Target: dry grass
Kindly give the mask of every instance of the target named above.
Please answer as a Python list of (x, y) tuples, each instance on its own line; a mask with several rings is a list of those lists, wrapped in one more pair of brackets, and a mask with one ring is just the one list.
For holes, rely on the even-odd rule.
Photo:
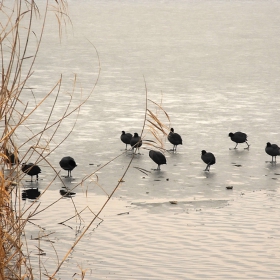
[[(157, 103), (152, 100), (148, 98), (148, 90), (145, 81), (146, 93), (146, 109), (145, 120), (144, 125), (151, 134), (154, 140), (146, 140), (145, 143), (148, 147), (149, 150), (149, 148), (153, 148), (163, 151), (161, 152), (165, 152), (166, 150), (164, 146), (165, 140), (168, 135), (170, 128), (170, 118), (168, 114), (164, 109), (162, 105), (162, 98), (160, 102), (161, 103)], [(168, 125), (165, 124), (168, 123)], [(143, 135), (143, 130), (142, 133)]]
[[(1, 8), (0, 48), (1, 58), (0, 121), (1, 136), (0, 151), (0, 224), (0, 279), (35, 279), (29, 257), (28, 242), (24, 237), (24, 231), (27, 223), (32, 223), (32, 219), (42, 212), (50, 210), (63, 196), (40, 210), (37, 202), (57, 179), (64, 183), (59, 173), (48, 159), (49, 155), (62, 145), (74, 129), (81, 108), (92, 94), (99, 79), (100, 71), (100, 62), (98, 66), (98, 73), (91, 90), (86, 97), (81, 90), (77, 89), (77, 77), (73, 76), (73, 91), (68, 96), (68, 103), (63, 112), (57, 113), (56, 109), (60, 95), (63, 80), (61, 76), (54, 83), (53, 88), (40, 99), (27, 84), (34, 71), (34, 67), (44, 33), (48, 12), (55, 13), (58, 24), (58, 39), (63, 33), (63, 28), (66, 24), (71, 23), (67, 14), (67, 6), (64, 0), (46, 1), (45, 7), (38, 7), (34, 1), (16, 0), (11, 3), (7, 1), (0, 2)], [(38, 263), (40, 279), (56, 279), (56, 275), (60, 270), (64, 263), (93, 224), (102, 220), (99, 216), (124, 180), (134, 158), (133, 156), (112, 191), (108, 193), (99, 183), (98, 172), (124, 154), (120, 154), (99, 167), (76, 183), (70, 191), (74, 191), (78, 187), (84, 187), (88, 184), (93, 183), (102, 189), (107, 198), (96, 214), (89, 206), (79, 212), (72, 198), (74, 214), (60, 224), (63, 224), (74, 218), (81, 222), (83, 211), (88, 210), (92, 213), (93, 217), (62, 259), (56, 258), (57, 266), (55, 270), (51, 272), (44, 265), (40, 258), (45, 254), (40, 245), (42, 240), (50, 240), (51, 236), (38, 226), (37, 248), (38, 252)], [(169, 129), (165, 122), (170, 122), (169, 116), (160, 104), (148, 99), (148, 91), (146, 86), (146, 108), (141, 136), (146, 146), (164, 150), (164, 140)], [(45, 164), (56, 174), (36, 199), (23, 212), (21, 205), (21, 195), (22, 180), (24, 175), (21, 171), (22, 163), (27, 162), (32, 159), (35, 164)], [(34, 131), (27, 124), (32, 118), (33, 114), (49, 100), (52, 100), (52, 107), (47, 118), (35, 124), (40, 128)], [(71, 116), (75, 119), (71, 128), (59, 141), (54, 141), (56, 135), (65, 120)], [(26, 90), (30, 91), (33, 97), (32, 104), (23, 102), (21, 96)], [(84, 280), (87, 269), (80, 267), (77, 276)], [(79, 90), (81, 98), (78, 103), (73, 105), (73, 98)], [(146, 139), (144, 132), (145, 128), (151, 133), (153, 140)], [(30, 53), (29, 45), (32, 38), (35, 45), (34, 53)], [(27, 137), (19, 141), (18, 135), (23, 131), (27, 131)], [(36, 26), (36, 34), (33, 30), (34, 22), (39, 19), (40, 27)], [(99, 61), (98, 52), (92, 44), (94, 50)], [(50, 243), (56, 255), (56, 250), (51, 241)], [(148, 172), (141, 168), (137, 169), (142, 172)]]
[[(21, 169), (21, 164), (28, 161), (33, 156), (36, 160), (35, 164), (43, 161), (48, 163), (46, 157), (67, 139), (71, 131), (55, 147), (50, 149), (50, 143), (64, 120), (74, 113), (78, 114), (81, 107), (90, 96), (85, 97), (77, 106), (70, 108), (72, 100), (70, 96), (68, 105), (62, 115), (54, 121), (52, 117), (60, 91), (62, 76), (58, 80), (54, 86), (39, 102), (30, 88), (36, 105), (31, 107), (22, 101), (21, 96), (28, 88), (27, 83), (33, 73), (34, 64), (38, 54), (46, 23), (46, 15), (50, 12), (54, 12), (58, 22), (60, 36), (62, 29), (62, 25), (69, 19), (67, 15), (67, 6), (64, 0), (47, 1), (42, 12), (34, 1), (14, 0), (16, 1), (0, 1), (1, 10), (0, 47), (1, 61), (0, 116), (1, 141), (0, 146), (0, 224), (0, 279), (34, 279), (28, 256), (28, 245), (23, 238), (24, 229), (30, 217), (36, 213), (37, 208), (33, 209), (27, 218), (22, 219), (20, 189), (23, 176)], [(26, 124), (36, 110), (44, 105), (45, 101), (50, 98), (54, 100), (52, 110), (39, 131), (33, 133)], [(19, 143), (17, 133), (27, 129), (32, 135)], [(30, 54), (29, 43), (33, 40), (34, 51)], [(75, 77), (74, 79), (73, 92), (75, 89)], [(21, 150), (26, 151), (19, 156)], [(36, 25), (36, 33), (34, 29), (34, 25)], [(40, 27), (36, 24), (38, 20)], [(43, 136), (48, 133), (47, 137)]]
[[(1, 137), (0, 152), (0, 205), (1, 211), (0, 224), (0, 279), (34, 279), (32, 266), (30, 262), (28, 246), (28, 240), (24, 240), (24, 231), (27, 223), (32, 223), (32, 218), (42, 212), (47, 211), (63, 197), (51, 203), (43, 209), (38, 210), (39, 206), (35, 204), (58, 177), (64, 185), (64, 183), (57, 170), (47, 159), (69, 136), (74, 128), (81, 108), (91, 95), (98, 81), (100, 73), (100, 63), (97, 77), (91, 91), (87, 96), (83, 96), (82, 89), (80, 102), (73, 106), (73, 97), (77, 92), (75, 75), (73, 82), (73, 92), (68, 97), (68, 104), (58, 118), (54, 113), (61, 91), (62, 77), (60, 77), (51, 90), (41, 99), (30, 89), (33, 96), (33, 106), (22, 101), (21, 96), (26, 90), (28, 81), (33, 73), (34, 64), (38, 54), (46, 23), (47, 13), (54, 12), (59, 26), (59, 35), (62, 36), (62, 26), (66, 24), (69, 19), (67, 15), (67, 4), (62, 0), (48, 1), (41, 11), (34, 1), (15, 0), (13, 3), (2, 1), (1, 6), (1, 23), (1, 35), (0, 48), (2, 66), (1, 71), (0, 116)], [(28, 161), (32, 158), (35, 164), (44, 164), (49, 166), (53, 171), (55, 175), (40, 195), (23, 212), (21, 205), (21, 192), (22, 180), (24, 175), (21, 171), (21, 164)], [(94, 217), (74, 244), (69, 248), (69, 252), (60, 261), (57, 255), (57, 269), (52, 272), (42, 263), (41, 258), (44, 253), (40, 246), (42, 240), (50, 239), (49, 235), (38, 225), (38, 265), (40, 278), (54, 279), (64, 262), (96, 219), (100, 220), (99, 215), (107, 204), (120, 184), (121, 180), (112, 193), (108, 194), (104, 190), (108, 198), (99, 211), (95, 214), (88, 206), (79, 213), (73, 200), (74, 215), (68, 219), (77, 218), (82, 221), (81, 214), (84, 210), (89, 209)], [(40, 107), (44, 107), (45, 102), (50, 99), (54, 101), (48, 116), (44, 121), (40, 120), (39, 129), (33, 132), (27, 124), (33, 115)], [(77, 115), (72, 128), (64, 137), (54, 144), (54, 139), (63, 122), (73, 114)], [(117, 156), (81, 180), (73, 189), (86, 183), (94, 178), (95, 184), (99, 185), (96, 173), (101, 169), (105, 167), (121, 155)], [(29, 136), (19, 142), (18, 133), (27, 130)], [(35, 38), (35, 51), (30, 55), (29, 48), (29, 42)], [(33, 33), (33, 24), (38, 18), (41, 25), (41, 30), (36, 26), (37, 33)], [(80, 267), (79, 276), (83, 280), (87, 270)], [(93, 47), (97, 56), (99, 52)], [(55, 254), (57, 249), (53, 248)]]

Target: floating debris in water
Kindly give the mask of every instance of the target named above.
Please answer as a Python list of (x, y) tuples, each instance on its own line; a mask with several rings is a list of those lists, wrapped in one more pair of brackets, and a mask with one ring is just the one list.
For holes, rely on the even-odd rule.
[(177, 204), (179, 202), (175, 201), (169, 201), (171, 205), (172, 204)]
[(61, 195), (65, 197), (71, 197), (75, 195), (77, 193), (74, 192), (66, 191), (62, 189), (61, 188), (60, 193)]
[(35, 255), (46, 256), (46, 253), (44, 253), (46, 252), (37, 254)]
[(117, 214), (118, 215), (130, 214), (128, 213), (130, 212), (125, 212)]

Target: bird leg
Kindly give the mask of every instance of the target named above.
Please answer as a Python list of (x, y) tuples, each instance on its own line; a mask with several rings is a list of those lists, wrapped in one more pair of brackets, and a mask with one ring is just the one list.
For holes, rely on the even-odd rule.
[(235, 144), (237, 145), (233, 148), (236, 149), (237, 149), (238, 143)]
[[(272, 162), (270, 163), (274, 163), (275, 162), (276, 164), (276, 156), (272, 156)], [(275, 161), (273, 161), (273, 157), (275, 157)]]
[(175, 150), (175, 146), (174, 144), (172, 149), (169, 150), (172, 151), (174, 152)]
[(205, 170), (203, 171), (210, 171), (211, 163), (212, 162), (208, 163)]
[(68, 170), (68, 174), (67, 177), (71, 177), (71, 170)]
[(243, 148), (245, 149), (249, 149), (250, 146), (247, 142), (247, 141), (244, 142), (247, 144), (247, 148)]
[[(29, 181), (26, 182), (34, 182), (33, 179), (33, 175), (31, 175), (31, 180)], [(36, 176), (36, 180), (34, 181), (38, 181), (38, 173)]]

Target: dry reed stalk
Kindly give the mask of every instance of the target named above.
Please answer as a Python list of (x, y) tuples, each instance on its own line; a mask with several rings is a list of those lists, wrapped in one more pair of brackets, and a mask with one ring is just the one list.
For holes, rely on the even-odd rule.
[[(146, 83), (145, 81), (146, 95), (146, 108), (145, 121), (145, 125), (155, 140), (156, 141), (153, 140), (145, 141), (145, 144), (150, 147), (158, 149), (164, 152), (166, 150), (164, 147), (164, 139), (168, 134), (170, 123), (170, 118), (167, 112), (163, 109), (162, 104), (162, 99), (159, 105), (158, 103), (157, 103), (150, 99), (148, 99), (148, 93)], [(168, 126), (161, 120), (162, 114), (163, 114), (166, 120), (169, 124)], [(150, 104), (154, 105), (154, 109), (149, 109), (148, 107)]]
[[(50, 118), (55, 107), (57, 98), (55, 100), (49, 116), (41, 130), (17, 146), (17, 131), (22, 128), (35, 111), (43, 105), (45, 101), (53, 95), (54, 90), (57, 90), (57, 97), (60, 92), (61, 78), (53, 88), (30, 110), (29, 104), (21, 101), (21, 95), (29, 79), (32, 75), (35, 61), (37, 57), (43, 35), (46, 22), (46, 17), (50, 7), (55, 14), (58, 22), (60, 36), (62, 29), (62, 22), (66, 23), (67, 13), (67, 6), (65, 0), (53, 0), (53, 6), (47, 0), (44, 5), (44, 12), (41, 14), (34, 0), (29, 1), (23, 0), (6, 1), (2, 0), (0, 12), (1, 19), (0, 32), (1, 75), (0, 90), (0, 129), (1, 133), (0, 140), (0, 251), (0, 279), (34, 279), (29, 259), (24, 254), (22, 236), (26, 224), (37, 209), (36, 207), (24, 220), (21, 211), (20, 188), (22, 177), (20, 170), (23, 160), (28, 160), (34, 152), (37, 156), (37, 162), (47, 161), (45, 153), (49, 149), (48, 144), (41, 144), (44, 134), (51, 128), (55, 127), (50, 142), (63, 121), (69, 116), (75, 112), (79, 113), (80, 108), (86, 101), (91, 93), (74, 108), (69, 110), (69, 105), (62, 117), (51, 123)], [(37, 41), (33, 55), (29, 54), (30, 38), (35, 35)], [(41, 29), (37, 33), (33, 32), (34, 22), (37, 17), (41, 19)], [(28, 148), (26, 153), (19, 157), (19, 150), (29, 146), (35, 138), (35, 143)], [(70, 132), (61, 143), (69, 136)]]
[[(101, 68), (98, 52), (92, 43), (98, 58), (99, 67), (97, 77), (90, 93), (80, 101), (80, 103), (71, 109), (72, 97), (76, 89), (76, 76), (74, 77), (73, 90), (66, 107), (61, 116), (54, 121), (52, 117), (61, 91), (62, 76), (53, 87), (41, 100), (37, 101), (34, 94), (35, 104), (32, 108), (21, 100), (21, 94), (33, 72), (34, 63), (38, 54), (46, 23), (46, 16), (49, 11), (49, 1), (46, 1), (45, 11), (41, 15), (40, 10), (34, 1), (20, 0), (14, 0), (13, 9), (4, 9), (6, 1), (2, 1), (2, 12), (6, 18), (6, 23), (1, 23), (0, 38), (0, 49), (2, 65), (0, 99), (0, 127), (2, 131), (1, 141), (0, 164), (1, 168), (0, 173), (0, 248), (0, 279), (34, 279), (28, 251), (28, 241), (23, 242), (22, 237), (26, 224), (33, 218), (40, 213), (48, 210), (62, 198), (61, 197), (44, 208), (39, 210), (39, 204), (35, 206), (40, 196), (23, 211), (21, 211), (20, 188), (23, 175), (20, 171), (22, 163), (36, 157), (35, 164), (42, 163), (47, 164), (53, 171), (55, 175), (40, 195), (41, 197), (58, 177), (63, 185), (64, 183), (59, 173), (47, 158), (52, 153), (69, 137), (75, 126), (80, 109), (92, 94), (98, 82)], [(53, 248), (57, 258), (57, 269), (51, 274), (42, 262), (40, 257), (42, 252), (40, 248), (41, 240), (46, 238), (50, 241), (48, 235), (43, 232), (39, 225), (38, 248), (39, 252), (38, 263), (40, 280), (44, 274), (48, 279), (54, 279), (57, 273), (70, 254), (80, 241), (96, 219), (102, 220), (99, 216), (113, 196), (123, 180), (129, 169), (134, 158), (134, 154), (112, 192), (108, 193), (99, 183), (97, 172), (110, 164), (125, 153), (125, 152), (110, 160), (85, 177), (73, 187), (70, 191), (91, 181), (103, 190), (108, 197), (99, 210), (95, 213), (88, 207), (94, 217), (79, 236), (64, 257), (60, 260), (52, 243)], [(169, 121), (169, 115), (163, 110), (162, 106), (148, 99), (148, 91), (145, 81), (146, 97), (146, 105), (142, 132), (140, 137), (143, 137), (144, 128), (148, 127), (156, 141), (145, 140), (146, 144), (163, 149), (162, 135), (166, 135), (166, 127), (160, 119), (159, 113), (163, 112)], [(43, 106), (48, 98), (54, 100), (49, 114), (39, 131), (34, 132), (25, 125), (37, 109)], [(68, 19), (66, 2), (62, 0), (54, 0), (51, 10), (55, 11), (59, 26), (59, 34), (62, 34), (62, 23), (66, 24)], [(42, 17), (42, 28), (38, 35), (36, 33), (37, 43), (34, 53), (27, 56), (33, 21), (35, 17)], [(52, 142), (63, 121), (75, 113), (76, 117), (73, 125), (69, 132), (53, 147)], [(29, 130), (33, 135), (17, 144), (17, 131), (23, 128)], [(70, 219), (78, 217), (81, 223), (82, 219), (81, 214), (84, 210), (78, 211), (73, 199), (71, 198), (75, 214)], [(156, 106), (156, 114), (148, 106), (148, 101)], [(14, 154), (16, 160), (14, 165), (10, 160), (10, 153)], [(86, 271), (80, 267), (81, 278), (84, 279)], [(136, 168), (145, 174), (150, 172), (140, 167)], [(26, 32), (22, 35), (23, 26)], [(50, 136), (44, 137), (50, 131)], [(25, 153), (18, 153), (24, 149)], [(10, 167), (7, 172), (6, 167)]]

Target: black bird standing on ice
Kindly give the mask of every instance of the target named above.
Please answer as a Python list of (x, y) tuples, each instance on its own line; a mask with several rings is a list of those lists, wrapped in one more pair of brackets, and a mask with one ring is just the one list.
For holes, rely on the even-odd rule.
[(168, 135), (168, 139), (171, 144), (173, 144), (173, 151), (176, 151), (177, 147), (177, 145), (182, 145), (182, 140), (181, 136), (177, 133), (175, 133), (173, 127), (172, 129), (171, 127), (170, 132)]
[(273, 157), (275, 157), (275, 164), (276, 162), (276, 156), (280, 155), (280, 149), (277, 144), (271, 144), (269, 141), (266, 146), (265, 150), (268, 155), (272, 156), (272, 162), (270, 163), (273, 163)]
[(77, 166), (75, 161), (72, 157), (68, 156), (64, 157), (63, 157), (59, 163), (62, 169), (66, 170), (67, 172), (68, 170), (68, 175), (65, 177), (71, 177), (71, 171)]
[(142, 145), (142, 141), (140, 135), (139, 137), (138, 133), (134, 133), (134, 135), (131, 139), (130, 144), (132, 147), (133, 153), (135, 148), (136, 149), (135, 152), (136, 153), (137, 148), (139, 152), (139, 149)]
[(249, 145), (250, 146), (247, 141), (247, 135), (245, 133), (241, 132), (236, 132), (234, 133), (230, 132), (228, 136), (230, 137), (232, 141), (236, 143), (236, 146), (233, 148), (236, 149), (238, 144), (241, 143), (245, 143), (247, 144), (247, 148), (244, 149), (249, 149)]
[(132, 134), (130, 133), (125, 133), (125, 131), (122, 131), (121, 137), (120, 138), (122, 142), (126, 144), (126, 151), (127, 149), (127, 145), (131, 143)]
[(157, 170), (160, 170), (160, 165), (165, 164), (166, 164), (166, 157), (161, 152), (153, 150), (150, 150), (149, 153), (149, 157), (157, 164), (158, 164)]
[(38, 174), (41, 173), (41, 170), (39, 166), (32, 163), (27, 163), (29, 164), (23, 163), (22, 166), (21, 170), (25, 173), (29, 175), (30, 177), (31, 175), (31, 182), (32, 182), (33, 176), (36, 176), (36, 180), (38, 181)]
[(215, 157), (212, 153), (208, 152), (207, 152), (204, 150), (202, 150), (201, 158), (207, 165), (205, 170), (203, 171), (210, 171), (210, 166), (216, 163), (216, 161)]
[(9, 165), (11, 166), (17, 164), (19, 161), (18, 156), (14, 153), (10, 152), (7, 148), (5, 148), (5, 152), (4, 153), (7, 157), (9, 159), (5, 159), (5, 162)]

